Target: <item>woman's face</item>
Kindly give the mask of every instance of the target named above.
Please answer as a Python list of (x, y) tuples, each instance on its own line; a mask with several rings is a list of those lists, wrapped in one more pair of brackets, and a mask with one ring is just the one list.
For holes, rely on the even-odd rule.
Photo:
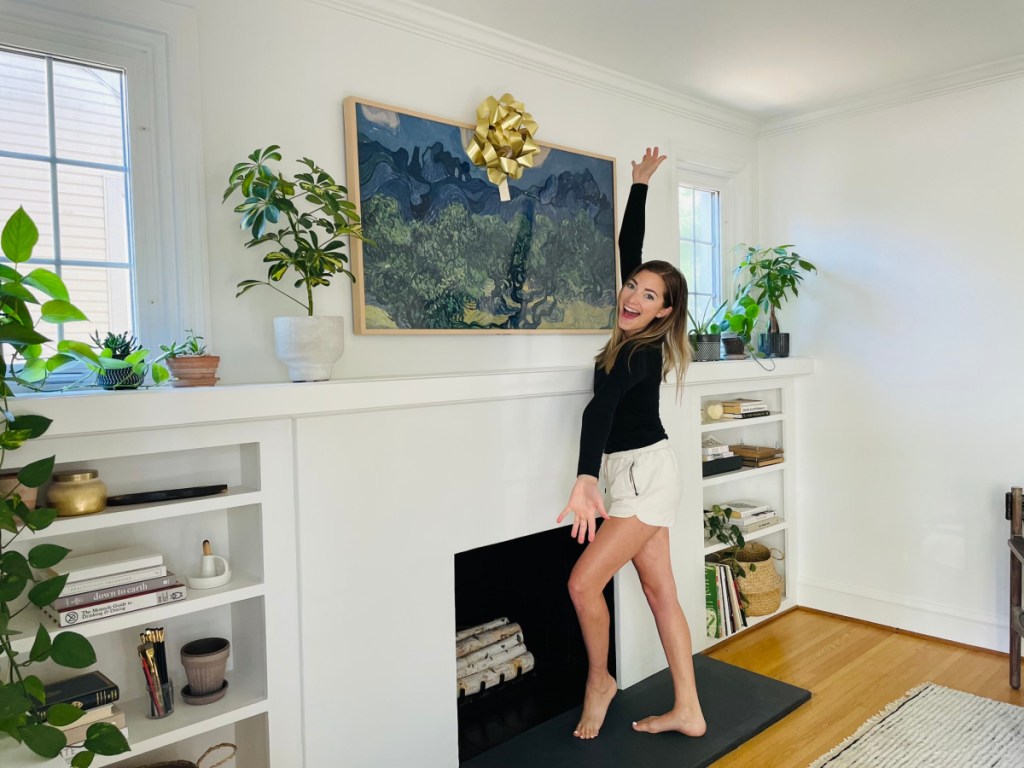
[(663, 279), (658, 275), (642, 269), (626, 282), (620, 291), (618, 299), (618, 324), (625, 336), (629, 337), (643, 330), (652, 322), (669, 314), (673, 309), (664, 306), (665, 286)]

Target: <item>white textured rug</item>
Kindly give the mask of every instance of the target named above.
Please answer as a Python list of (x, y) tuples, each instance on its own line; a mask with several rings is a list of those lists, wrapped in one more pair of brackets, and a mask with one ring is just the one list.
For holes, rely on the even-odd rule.
[(856, 733), (830, 752), (812, 763), (811, 768), (1020, 768), (1024, 765), (1024, 708), (927, 683), (912, 690), (860, 727)]

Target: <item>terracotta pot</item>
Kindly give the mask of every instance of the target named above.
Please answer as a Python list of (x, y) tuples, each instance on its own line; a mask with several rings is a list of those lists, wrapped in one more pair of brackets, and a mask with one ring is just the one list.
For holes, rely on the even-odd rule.
[(17, 472), (0, 474), (0, 498), (6, 498), (13, 492), (18, 493), (23, 503), (30, 509), (35, 509), (37, 501), (38, 492), (38, 488), (29, 488), (20, 484), (17, 478)]
[(220, 360), (220, 356), (208, 355), (188, 356), (169, 358), (165, 362), (173, 377), (172, 386), (177, 387), (212, 386), (220, 379), (216, 375)]
[(221, 697), (216, 695), (225, 689), (225, 671), (230, 652), (230, 643), (226, 638), (208, 637), (191, 641), (182, 646), (180, 656), (188, 681), (186, 689), (181, 692), (186, 702), (200, 704), (211, 703)]

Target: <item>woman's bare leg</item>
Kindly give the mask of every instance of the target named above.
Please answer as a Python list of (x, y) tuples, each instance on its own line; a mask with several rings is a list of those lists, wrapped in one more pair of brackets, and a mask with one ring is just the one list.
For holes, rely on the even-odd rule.
[(634, 730), (655, 733), (672, 730), (694, 737), (702, 736), (707, 729), (697, 695), (692, 659), (692, 647), (689, 628), (678, 600), (675, 582), (671, 566), (668, 529), (660, 527), (633, 559), (644, 591), (654, 616), (673, 680), (675, 695), (673, 710), (662, 715), (648, 717), (634, 724)]
[(574, 567), (569, 580), (569, 591), (578, 616), (588, 656), (589, 669), (582, 715), (573, 735), (587, 740), (596, 737), (604, 721), (608, 707), (617, 690), (616, 682), (608, 670), (610, 616), (602, 591), (616, 572), (636, 555), (659, 529), (632, 518), (608, 518), (601, 526), (593, 542), (587, 546)]

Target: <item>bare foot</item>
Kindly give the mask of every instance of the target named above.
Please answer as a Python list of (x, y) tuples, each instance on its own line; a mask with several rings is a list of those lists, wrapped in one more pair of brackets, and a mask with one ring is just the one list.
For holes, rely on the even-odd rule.
[(649, 733), (658, 733), (670, 731), (676, 731), (691, 737), (699, 737), (704, 735), (706, 731), (706, 725), (703, 715), (698, 711), (695, 715), (687, 710), (673, 710), (663, 715), (648, 717), (633, 723), (634, 730)]
[(593, 684), (588, 678), (582, 715), (573, 735), (581, 739), (591, 739), (596, 738), (603, 723), (609, 706), (617, 691), (616, 680), (611, 676), (606, 674), (604, 678)]

